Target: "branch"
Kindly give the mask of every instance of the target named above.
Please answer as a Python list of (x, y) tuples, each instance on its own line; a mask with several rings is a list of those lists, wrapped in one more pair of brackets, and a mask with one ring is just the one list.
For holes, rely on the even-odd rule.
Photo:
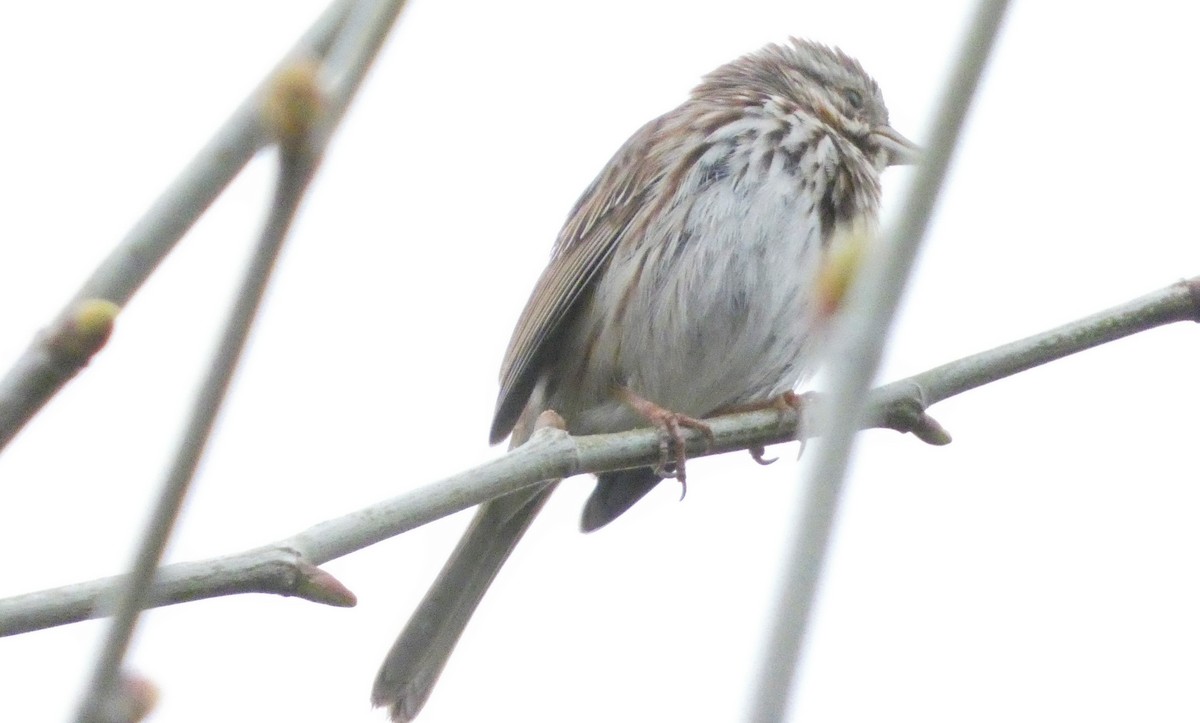
[[(185, 428), (143, 535), (130, 573), (108, 586), (118, 590), (108, 630), (75, 719), (79, 723), (104, 723), (131, 720), (131, 711), (140, 714), (144, 705), (130, 705), (129, 694), (142, 689), (121, 684), (120, 669), (140, 613), (155, 593), (152, 587), (164, 551), (246, 343), (277, 260), (300, 203), (322, 159), (333, 132), (403, 6), (405, 0), (360, 0), (349, 12), (323, 66), (303, 57), (287, 64), (269, 79), (252, 122), (265, 130), (279, 147), (279, 172), (272, 206), (230, 311), (209, 370), (196, 395)], [(337, 587), (311, 570), (304, 589), (317, 588), (336, 597)]]
[(258, 151), (273, 141), (262, 121), (262, 106), (276, 74), (303, 58), (325, 58), (342, 29), (352, 6), (351, 0), (335, 0), (255, 90), (241, 104), (97, 268), (46, 330), (36, 335), (27, 348), (0, 381), (0, 446), (1, 450), (49, 399), (83, 368), (102, 344), (84, 345), (80, 353), (62, 354), (59, 341), (69, 336), (73, 320), (98, 303), (109, 303), (114, 309), (124, 306), (182, 237)]
[(771, 723), (782, 720), (787, 710), (815, 606), (818, 585), (825, 564), (857, 431), (863, 423), (871, 383), (876, 377), (899, 304), (940, 193), (970, 105), (997, 37), (1009, 0), (979, 0), (935, 114), (930, 142), (918, 165), (896, 221), (885, 231), (879, 252), (867, 259), (846, 303), (834, 322), (826, 358), (835, 362), (828, 379), (831, 410), (827, 433), (801, 477), (802, 487), (792, 526), (792, 538), (785, 551), (778, 590), (770, 612), (748, 719), (756, 723)]
[[(207, 560), (171, 564), (160, 569), (146, 605), (155, 607), (239, 593), (274, 593), (332, 605), (353, 606), (354, 595), (316, 566), (496, 497), (548, 479), (648, 465), (659, 461), (658, 433), (648, 428), (615, 434), (572, 437), (554, 428), (540, 429), (528, 443), (478, 467), (309, 528), (289, 538), (256, 549)], [(909, 432), (931, 443), (947, 443), (948, 437), (925, 411), (934, 403), (1053, 360), (1156, 327), (1183, 321), (1200, 322), (1200, 280), (1198, 276), (1075, 322), (877, 388), (870, 394), (867, 426)], [(0, 600), (0, 637), (97, 618), (97, 600), (103, 600), (121, 578), (105, 578)], [(706, 450), (701, 434), (687, 432), (689, 455), (704, 456), (794, 440), (798, 416), (793, 410), (763, 410), (713, 418), (714, 444)], [(809, 396), (815, 402), (804, 406), (804, 430), (811, 436), (822, 432), (821, 397)]]

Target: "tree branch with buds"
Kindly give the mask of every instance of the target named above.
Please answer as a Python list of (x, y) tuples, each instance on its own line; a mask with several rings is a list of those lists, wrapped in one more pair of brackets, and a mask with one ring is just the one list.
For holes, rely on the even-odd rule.
[[(645, 428), (621, 433), (574, 437), (547, 423), (529, 442), (490, 462), (359, 510), (322, 522), (283, 540), (227, 556), (168, 565), (160, 568), (144, 603), (156, 607), (241, 593), (272, 593), (335, 606), (354, 606), (354, 594), (317, 566), (496, 497), (550, 479), (654, 464), (660, 457), (658, 432)], [(1175, 322), (1200, 322), (1200, 277), (1195, 277), (1054, 329), (937, 367), (873, 389), (869, 399), (868, 426), (911, 433), (930, 444), (946, 444), (950, 437), (926, 411), (935, 403), (998, 380), (1112, 341)], [(714, 440), (707, 448), (702, 434), (686, 432), (689, 457), (706, 456), (795, 440), (797, 427), (810, 437), (822, 434), (822, 396), (808, 395), (801, 411), (771, 408), (710, 419)], [(0, 599), (0, 636), (14, 635), (98, 617), (98, 605), (123, 578), (111, 577)]]

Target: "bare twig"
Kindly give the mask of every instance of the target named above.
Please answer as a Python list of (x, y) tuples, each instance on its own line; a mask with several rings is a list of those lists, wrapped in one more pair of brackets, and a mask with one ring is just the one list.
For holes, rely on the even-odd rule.
[[(234, 373), (286, 234), (315, 164), (304, 142), (281, 143), (281, 169), (270, 214), (236, 297), (207, 376), (197, 391), (186, 427), (146, 529), (140, 539), (137, 553), (130, 574), (120, 579), (113, 618), (76, 718), (81, 723), (121, 720), (125, 706), (119, 699), (119, 672), (139, 614), (145, 607), (155, 573)], [(288, 77), (286, 69), (280, 76)]]
[(784, 556), (782, 581), (767, 628), (765, 646), (751, 699), (750, 720), (756, 723), (772, 723), (783, 719), (787, 708), (841, 496), (846, 470), (866, 406), (868, 391), (875, 376), (902, 292), (916, 257), (966, 115), (1007, 6), (1007, 0), (981, 0), (963, 44), (944, 96), (936, 112), (931, 142), (916, 172), (898, 221), (887, 235), (878, 254), (869, 259), (852, 289), (845, 311), (839, 315), (832, 341), (830, 385), (831, 409), (827, 436), (816, 445), (792, 529), (796, 535)]
[[(246, 342), (273, 269), (302, 197), (313, 177), (333, 129), (353, 95), (403, 4), (403, 0), (364, 0), (353, 8), (340, 40), (332, 46), (330, 75), (337, 79), (336, 107), (330, 110), (318, 81), (318, 66), (303, 57), (284, 67), (268, 82), (257, 114), (279, 146), (280, 171), (269, 215), (234, 302), (209, 371), (194, 400), (188, 423), (139, 546), (131, 572), (115, 585), (119, 591), (111, 624), (75, 719), (81, 723), (104, 723), (127, 719), (128, 706), (120, 683), (120, 669), (138, 618), (152, 592), (151, 587), (164, 550)], [(313, 585), (319, 590), (330, 586)]]
[[(261, 122), (263, 99), (267, 86), (266, 80), (247, 97), (92, 274), (47, 330), (37, 335), (11, 369), (0, 380), (0, 449), (7, 445), (32, 416), (87, 363), (92, 354), (69, 356), (56, 355), (52, 342), (65, 321), (75, 317), (82, 302), (108, 301), (120, 308), (128, 301), (186, 232), (257, 152), (272, 140)], [(301, 58), (323, 57), (338, 36), (353, 0), (335, 0), (280, 62), (268, 78)]]
[[(642, 466), (658, 460), (658, 436), (654, 430), (638, 430), (617, 434), (574, 437), (548, 429), (512, 452), (475, 468), (368, 507), (315, 525), (287, 539), (255, 549), (214, 559), (168, 565), (160, 569), (144, 603), (153, 607), (240, 593), (274, 593), (334, 605), (354, 605), (354, 596), (317, 566), (500, 495), (555, 477)], [(909, 431), (931, 442), (947, 441), (926, 411), (930, 405), (982, 385), (1110, 341), (1174, 322), (1200, 320), (1200, 280), (1198, 276), (1064, 326), (876, 388), (869, 397), (867, 426)], [(0, 599), (0, 637), (91, 619), (103, 613), (96, 607), (120, 580), (112, 577)], [(793, 440), (798, 419), (793, 411), (762, 410), (712, 419), (715, 443), (707, 448), (699, 435), (689, 433), (689, 455), (703, 456)], [(804, 409), (806, 433), (816, 435), (826, 429), (826, 406), (818, 396)]]

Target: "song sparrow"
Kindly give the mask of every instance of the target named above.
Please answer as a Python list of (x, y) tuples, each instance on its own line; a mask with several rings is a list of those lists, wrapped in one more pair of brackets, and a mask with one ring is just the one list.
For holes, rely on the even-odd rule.
[[(879, 173), (888, 165), (914, 161), (916, 148), (891, 128), (880, 89), (853, 58), (823, 45), (793, 38), (789, 45), (769, 45), (710, 72), (682, 105), (640, 128), (615, 155), (573, 208), (514, 332), (500, 373), (501, 386), (491, 433), (493, 444), (511, 433), (514, 447), (527, 440), (538, 413), (551, 408), (562, 415), (571, 434), (611, 432), (652, 424), (704, 426), (696, 419), (781, 396), (813, 370), (815, 346), (828, 313), (815, 291), (824, 260), (840, 232), (875, 224), (880, 194)], [(390, 651), (375, 681), (373, 703), (390, 706), (394, 721), (409, 721), (419, 712), (483, 593), (557, 483), (552, 482), (482, 504), (449, 560)], [(602, 473), (582, 516), (585, 532), (607, 524), (648, 492), (667, 470), (661, 467)]]

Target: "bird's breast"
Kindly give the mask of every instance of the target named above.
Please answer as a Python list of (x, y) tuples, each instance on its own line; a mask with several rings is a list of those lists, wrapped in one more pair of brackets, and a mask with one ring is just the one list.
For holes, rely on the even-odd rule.
[[(564, 351), (571, 362), (561, 367), (556, 403), (574, 413), (566, 418), (576, 432), (618, 431), (641, 423), (611, 392), (614, 384), (625, 384), (637, 394), (667, 408), (693, 416), (705, 416), (729, 406), (764, 400), (790, 389), (812, 372), (825, 318), (817, 297), (817, 283), (833, 218), (824, 209), (823, 200), (842, 174), (825, 158), (796, 157), (792, 153), (764, 151), (760, 145), (746, 145), (744, 139), (712, 144), (674, 183), (674, 202), (660, 206), (640, 232), (625, 239), (596, 281), (592, 295), (573, 324)], [(818, 141), (808, 147), (810, 155), (823, 147)], [(872, 204), (860, 216), (875, 213)]]

